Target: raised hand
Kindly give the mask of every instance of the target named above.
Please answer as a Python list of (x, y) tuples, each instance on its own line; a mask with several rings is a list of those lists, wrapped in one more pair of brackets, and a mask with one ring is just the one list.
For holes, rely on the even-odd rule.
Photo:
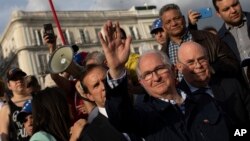
[[(57, 36), (56, 35), (52, 37), (50, 37), (50, 36), (45, 34), (43, 37), (44, 42), (46, 43), (49, 48), (49, 53), (52, 53), (56, 48), (56, 42)], [(53, 42), (50, 42), (51, 41)]]
[(196, 25), (198, 21), (200, 16), (200, 13), (192, 10), (189, 10), (188, 13), (188, 20), (189, 24), (195, 25), (195, 23)]
[(108, 64), (110, 74), (112, 78), (118, 78), (121, 74), (124, 69), (124, 66), (128, 59), (130, 52), (130, 48), (131, 40), (132, 40), (130, 36), (125, 39), (125, 43), (124, 41), (122, 41), (120, 28), (119, 23), (120, 22), (115, 22), (117, 23), (113, 25), (111, 21), (107, 21), (104, 25), (103, 30), (104, 28), (104, 35), (101, 34), (101, 32), (98, 34), (102, 45), (103, 50), (105, 54), (106, 59)]

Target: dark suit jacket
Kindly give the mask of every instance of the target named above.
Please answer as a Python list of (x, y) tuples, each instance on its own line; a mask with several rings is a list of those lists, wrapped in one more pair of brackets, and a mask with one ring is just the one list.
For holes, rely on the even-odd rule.
[[(218, 78), (218, 77), (212, 79), (209, 84), (213, 92), (214, 97), (217, 101), (217, 103), (221, 106), (223, 111), (228, 115), (235, 129), (236, 128), (241, 128), (249, 126), (250, 122), (250, 94), (248, 89), (243, 87), (242, 86), (237, 79), (231, 78)], [(187, 84), (184, 79), (180, 82), (178, 87), (190, 95), (192, 93), (191, 92)]]
[[(237, 59), (240, 63), (242, 59), (241, 60), (240, 56), (239, 47), (238, 49), (237, 45), (236, 41), (234, 37), (226, 27), (225, 22), (219, 30), (218, 35), (230, 48), (233, 52), (237, 58)], [(247, 84), (245, 85), (250, 88), (250, 75), (248, 74), (243, 73), (242, 76), (237, 77), (243, 82)], [(247, 30), (249, 41), (250, 39), (250, 12), (244, 12), (242, 13), (246, 16), (247, 20), (246, 22), (247, 24)], [(248, 69), (250, 69), (249, 66)]]
[[(228, 140), (229, 135), (228, 134), (227, 126), (221, 113), (217, 106), (213, 103), (213, 99), (205, 94), (201, 95), (197, 95), (189, 97), (185, 100), (185, 114), (183, 114), (178, 106), (161, 100), (157, 98), (151, 97), (148, 98), (147, 101), (142, 102), (134, 107), (127, 91), (126, 81), (122, 81), (116, 88), (112, 89), (106, 84), (106, 103), (105, 107), (111, 122), (115, 127), (124, 132), (131, 132), (141, 137), (143, 137), (148, 141), (210, 141), (219, 141), (223, 140), (224, 141)], [(205, 119), (209, 122), (204, 122)]]
[(121, 132), (120, 132), (111, 125), (109, 121), (105, 116), (98, 112), (98, 115), (94, 118), (92, 122), (88, 124), (87, 125), (82, 131), (80, 136), (79, 141), (127, 141), (126, 139)]

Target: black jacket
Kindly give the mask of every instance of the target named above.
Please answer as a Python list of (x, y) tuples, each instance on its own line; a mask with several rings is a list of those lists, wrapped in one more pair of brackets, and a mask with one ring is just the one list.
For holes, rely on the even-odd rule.
[(121, 133), (110, 124), (108, 119), (105, 116), (100, 113), (98, 113), (98, 114), (91, 123), (86, 125), (82, 131), (79, 139), (77, 140), (82, 141), (127, 141), (125, 137), (124, 137), (122, 133)]
[[(223, 111), (227, 113), (227, 114), (230, 118), (235, 128), (242, 128), (246, 127), (250, 125), (250, 96), (249, 89), (242, 87), (238, 80), (233, 78), (221, 78), (215, 77), (217, 78), (214, 78), (210, 81), (209, 86), (211, 87), (214, 97), (217, 101), (218, 104), (222, 107)], [(178, 88), (179, 88), (186, 92), (188, 95), (192, 95), (192, 94), (185, 80), (184, 79), (178, 84)]]
[[(236, 129), (246, 129), (250, 130), (250, 96), (249, 89), (246, 88), (241, 85), (237, 79), (231, 78), (221, 78), (215, 77), (217, 78), (214, 78), (210, 81), (209, 86), (211, 87), (214, 97), (214, 98), (219, 105), (225, 113), (227, 118), (227, 123), (228, 121), (231, 126), (230, 127), (230, 134), (231, 138), (236, 138), (234, 139), (238, 140), (242, 138), (237, 138), (233, 136)], [(189, 95), (192, 95), (190, 89), (184, 79), (178, 84), (178, 88), (182, 89), (184, 91)]]
[(153, 97), (149, 97), (148, 100), (134, 107), (133, 108), (132, 100), (130, 100), (127, 92), (127, 88), (125, 80), (117, 87), (112, 90), (107, 84), (106, 89), (106, 108), (110, 121), (115, 127), (121, 131), (126, 132), (130, 132), (134, 133), (139, 136), (144, 138), (148, 141), (211, 141), (225, 141), (229, 140), (229, 135), (227, 126), (223, 116), (220, 111), (220, 108), (214, 103), (212, 98), (208, 96), (203, 94), (199, 94), (189, 97), (185, 101), (185, 114), (182, 113), (178, 106), (169, 103)]

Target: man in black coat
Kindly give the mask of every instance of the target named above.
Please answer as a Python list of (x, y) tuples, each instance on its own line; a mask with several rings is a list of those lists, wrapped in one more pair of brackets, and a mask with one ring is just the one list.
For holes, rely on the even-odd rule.
[(123, 134), (121, 133), (111, 125), (107, 117), (106, 117), (99, 112), (97, 107), (95, 107), (89, 114), (90, 117), (89, 117), (87, 122), (83, 119), (78, 120), (71, 129), (71, 133), (72, 133), (70, 141), (76, 141), (74, 140), (83, 141), (104, 141), (108, 140), (113, 141), (127, 141), (127, 140)]
[(223, 111), (228, 115), (229, 119), (233, 126), (232, 131), (233, 133), (236, 129), (249, 128), (250, 122), (250, 95), (249, 90), (241, 85), (237, 79), (231, 78), (221, 78), (218, 76), (212, 76), (210, 67), (206, 51), (200, 44), (193, 42), (187, 42), (182, 44), (178, 51), (178, 58), (177, 67), (179, 71), (183, 74), (184, 78), (179, 84), (179, 88), (185, 91), (189, 95), (195, 95), (196, 92), (201, 90), (217, 100), (217, 103), (221, 106)]
[(75, 123), (71, 130), (72, 135), (71, 136), (71, 141), (76, 139), (84, 141), (104, 141), (108, 140), (115, 141), (127, 141), (128, 138), (131, 141), (140, 141), (140, 138), (130, 135), (129, 137), (128, 134), (122, 133), (112, 126), (108, 119), (108, 117), (105, 108), (106, 92), (104, 84), (104, 79), (106, 78), (106, 74), (107, 70), (104, 66), (95, 64), (91, 64), (86, 66), (82, 74), (81, 81), (77, 83), (76, 87), (78, 91), (84, 100), (84, 102), (86, 109), (85, 109), (88, 113), (88, 117), (87, 122), (81, 119)]
[[(126, 73), (124, 65), (128, 58), (130, 50), (131, 37), (128, 37), (125, 42), (122, 42), (119, 30), (119, 22), (113, 26), (112, 21), (108, 21), (104, 26), (105, 38), (99, 34), (100, 39), (109, 67), (107, 78), (106, 91), (106, 102), (105, 106), (111, 123), (118, 129), (123, 132), (132, 132), (148, 141), (186, 141), (190, 140), (194, 141), (211, 140), (222, 140), (224, 141), (229, 140), (229, 136), (227, 126), (224, 118), (219, 108), (211, 97), (202, 93), (189, 97), (182, 91), (176, 89), (175, 84), (175, 77), (171, 68), (171, 64), (168, 58), (163, 52), (152, 50), (144, 53), (138, 60), (137, 75), (140, 82), (150, 96), (147, 101), (134, 107), (127, 91)], [(117, 36), (113, 37), (113, 27), (116, 27)]]

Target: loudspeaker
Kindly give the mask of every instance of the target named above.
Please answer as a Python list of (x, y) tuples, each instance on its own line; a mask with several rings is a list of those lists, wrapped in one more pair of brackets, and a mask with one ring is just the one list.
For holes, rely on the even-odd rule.
[(82, 67), (76, 63), (75, 63), (73, 59), (74, 55), (73, 49), (70, 47), (64, 46), (66, 47), (61, 47), (56, 49), (52, 54), (50, 57), (48, 65), (49, 65), (49, 71), (52, 73), (60, 73), (65, 71), (72, 75), (74, 78), (78, 78), (79, 79), (84, 68), (85, 67)]

